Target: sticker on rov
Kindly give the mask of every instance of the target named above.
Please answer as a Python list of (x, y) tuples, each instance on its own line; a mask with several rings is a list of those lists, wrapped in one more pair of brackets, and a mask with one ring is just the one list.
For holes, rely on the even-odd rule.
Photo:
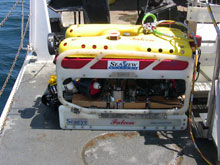
[(139, 68), (139, 62), (137, 61), (108, 61), (108, 69), (119, 69), (134, 70), (138, 70)]
[(66, 120), (66, 124), (69, 125), (76, 125), (83, 126), (88, 125), (88, 121), (84, 119), (77, 119), (67, 118)]

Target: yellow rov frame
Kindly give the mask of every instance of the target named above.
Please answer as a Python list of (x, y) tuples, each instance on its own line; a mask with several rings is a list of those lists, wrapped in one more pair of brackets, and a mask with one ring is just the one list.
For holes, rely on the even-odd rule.
[[(61, 42), (59, 48), (59, 54), (56, 63), (58, 98), (62, 104), (59, 108), (60, 127), (64, 129), (89, 129), (112, 130), (184, 130), (187, 126), (187, 117), (184, 113), (188, 110), (190, 99), (190, 95), (192, 88), (192, 81), (194, 64), (194, 60), (192, 54), (192, 49), (189, 44), (189, 40), (185, 38), (182, 32), (178, 29), (166, 27), (157, 27), (157, 33), (152, 33), (145, 29), (140, 25), (73, 25), (66, 30), (66, 39)], [(64, 99), (63, 94), (63, 81), (71, 77), (72, 79), (85, 78), (122, 79), (184, 79), (186, 84), (185, 99), (183, 107), (179, 109), (106, 109), (86, 108), (77, 105)], [(140, 60), (150, 60), (154, 61), (144, 68), (128, 69), (99, 69), (92, 67), (98, 62), (103, 59), (112, 59), (117, 60), (126, 59), (137, 62), (140, 68)], [(82, 58), (91, 59), (87, 64), (79, 68), (75, 68), (64, 61), (73, 58)], [(167, 69), (155, 69), (158, 65), (162, 65), (165, 61)], [(103, 114), (112, 114), (111, 117), (103, 117)], [(159, 33), (163, 33), (168, 35), (159, 35)], [(171, 61), (171, 65), (167, 66)]]

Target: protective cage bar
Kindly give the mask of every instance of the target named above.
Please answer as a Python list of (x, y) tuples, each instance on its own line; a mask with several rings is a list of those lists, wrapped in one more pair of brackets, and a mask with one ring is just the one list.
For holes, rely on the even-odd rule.
[(185, 114), (179, 115), (167, 115), (163, 114), (155, 115), (150, 114), (148, 115), (142, 115), (142, 117), (133, 115), (125, 115), (121, 117), (117, 116), (119, 117), (104, 118), (98, 115), (91, 115), (83, 113), (77, 114), (74, 113), (72, 109), (62, 105), (59, 108), (59, 115), (60, 127), (63, 129), (78, 129), (99, 130), (182, 130), (186, 129), (187, 125), (187, 117)]
[[(135, 51), (101, 50), (69, 50), (62, 53), (58, 56), (56, 63), (58, 98), (63, 105), (59, 107), (60, 126), (64, 129), (75, 129), (120, 130), (182, 130), (186, 128), (187, 124), (187, 118), (185, 114), (188, 108), (191, 90), (192, 74), (194, 65), (192, 57), (188, 57), (156, 53), (142, 52)], [(63, 96), (63, 80), (70, 78), (103, 78), (144, 79), (181, 79), (185, 80), (186, 85), (184, 106), (179, 109), (107, 109), (85, 108), (72, 103), (65, 100)], [(91, 70), (90, 67), (98, 61), (108, 55), (115, 55), (115, 59), (117, 56), (125, 56), (125, 58), (130, 56), (153, 58), (157, 60), (144, 70), (129, 71), (135, 74), (127, 74), (131, 76), (119, 77), (112, 77), (112, 72), (116, 72), (111, 70)], [(62, 67), (62, 61), (66, 56), (80, 55), (97, 55), (94, 59), (90, 61), (87, 65), (80, 69), (67, 69)], [(151, 68), (160, 63), (163, 59), (170, 60), (180, 60), (188, 62), (188, 66), (185, 70), (171, 71), (156, 71)], [(114, 114), (114, 117), (103, 117), (103, 114)], [(129, 70), (117, 70), (117, 72), (126, 73)]]
[[(89, 114), (112, 113), (113, 110), (115, 114), (116, 113), (140, 114), (153, 113), (165, 113), (169, 114), (178, 113), (184, 114), (188, 109), (190, 95), (193, 65), (193, 59), (181, 56), (161, 54), (157, 53), (140, 52), (134, 51), (126, 51), (104, 50), (69, 50), (64, 52), (58, 56), (56, 64), (57, 72), (57, 79), (58, 97), (61, 103), (66, 106), (70, 108), (77, 109), (81, 112)], [(62, 85), (64, 80), (69, 77), (74, 78), (112, 78), (135, 79), (181, 79), (185, 80), (186, 84), (186, 88), (184, 106), (179, 109), (156, 109), (152, 110), (148, 109), (134, 109), (136, 110), (128, 109), (130, 110), (124, 109), (98, 109), (84, 108), (72, 103), (66, 101), (63, 97), (63, 91)], [(153, 63), (148, 67), (142, 70), (134, 71), (121, 70), (116, 72), (127, 73), (125, 77), (117, 77), (117, 75), (112, 73), (117, 71), (107, 70), (91, 70), (90, 67), (108, 54), (114, 55), (118, 55), (133, 56), (144, 56), (157, 59), (157, 61)], [(75, 69), (67, 69), (62, 67), (61, 63), (64, 58), (70, 55), (74, 55), (75, 54), (81, 54), (79, 55), (86, 54), (93, 54), (98, 55), (84, 67), (79, 70)], [(173, 60), (179, 60), (186, 61), (190, 64), (188, 66), (185, 70), (171, 71), (158, 71), (152, 70), (153, 66), (154, 66), (164, 59)], [(123, 75), (122, 73), (118, 75)], [(116, 77), (113, 77), (114, 74)]]

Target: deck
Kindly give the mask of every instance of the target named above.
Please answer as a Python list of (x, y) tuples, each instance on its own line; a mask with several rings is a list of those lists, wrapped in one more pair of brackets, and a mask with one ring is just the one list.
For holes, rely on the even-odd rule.
[[(31, 62), (27, 66), (21, 83), (16, 94), (6, 121), (3, 132), (0, 136), (0, 156), (1, 164), (11, 165), (12, 164), (21, 165), (25, 164), (58, 165), (62, 164), (69, 165), (93, 164), (100, 165), (106, 164), (107, 165), (134, 164), (143, 165), (150, 164), (154, 165), (163, 164), (175, 165), (184, 164), (182, 165), (206, 164), (202, 159), (194, 147), (188, 130), (176, 132), (168, 131), (139, 132), (133, 131), (128, 132), (120, 131), (98, 131), (60, 130), (59, 123), (58, 112), (49, 109), (41, 103), (41, 97), (46, 89), (48, 84), (48, 80), (50, 75), (55, 73), (55, 65), (52, 63), (42, 63)], [(211, 161), (215, 160), (217, 155), (214, 144), (210, 141), (202, 139), (198, 139), (198, 144), (204, 154)], [(133, 11), (127, 12), (123, 11), (118, 19), (123, 22), (128, 22), (128, 14), (132, 19), (138, 15)], [(116, 9), (111, 15), (118, 14)]]
[[(72, 164), (95, 164), (99, 165), (106, 164), (156, 164), (205, 164), (195, 149), (190, 138), (188, 129), (184, 131), (176, 132), (133, 132), (96, 131), (60, 130), (59, 125), (58, 112), (52, 111), (41, 103), (41, 97), (47, 87), (47, 83), (50, 74), (55, 73), (55, 68), (54, 64), (50, 63), (41, 64), (37, 63), (30, 63), (27, 67), (21, 84), (15, 98), (0, 139), (0, 154), (1, 164), (34, 164), (45, 164), (49, 165)], [(210, 160), (214, 160), (216, 154), (213, 143), (207, 140), (199, 140), (199, 145)]]

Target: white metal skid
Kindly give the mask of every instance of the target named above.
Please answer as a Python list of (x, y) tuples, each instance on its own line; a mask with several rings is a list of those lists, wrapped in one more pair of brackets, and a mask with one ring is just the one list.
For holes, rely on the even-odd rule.
[[(62, 53), (58, 56), (56, 63), (58, 98), (62, 104), (59, 108), (60, 127), (64, 129), (90, 129), (113, 130), (184, 130), (187, 126), (187, 117), (185, 113), (188, 109), (191, 91), (192, 76), (194, 64), (193, 57), (189, 57), (157, 53), (153, 53), (136, 51), (102, 50), (76, 49), (74, 50), (69, 50)], [(181, 79), (186, 81), (186, 88), (184, 106), (179, 109), (107, 109), (85, 108), (72, 103), (64, 99), (63, 94), (63, 81), (70, 77), (73, 79), (80, 78), (84, 78), (127, 79)], [(90, 69), (91, 66), (107, 55), (124, 55), (125, 57), (132, 56), (141, 57), (145, 56), (156, 60), (143, 70), (110, 70)], [(62, 67), (61, 63), (64, 58), (71, 55), (78, 55), (76, 54), (95, 55), (97, 56), (81, 69), (68, 69)], [(184, 70), (162, 70), (164, 71), (153, 70), (154, 66), (158, 65), (161, 61), (166, 59), (167, 60), (179, 60), (188, 62), (188, 67)], [(116, 117), (110, 118), (106, 118), (102, 117), (102, 114), (116, 114)], [(123, 116), (118, 118), (117, 114)], [(128, 115), (125, 119), (123, 115)]]

